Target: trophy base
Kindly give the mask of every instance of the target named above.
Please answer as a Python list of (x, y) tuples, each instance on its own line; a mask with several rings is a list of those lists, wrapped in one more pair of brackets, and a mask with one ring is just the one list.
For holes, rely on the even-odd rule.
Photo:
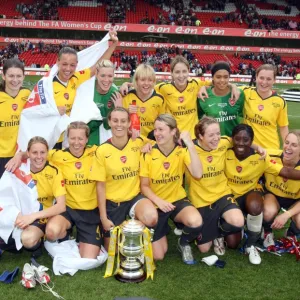
[(116, 274), (115, 277), (118, 281), (125, 283), (139, 283), (145, 280), (146, 278), (146, 274), (144, 273), (141, 277), (137, 278), (125, 278), (121, 277), (121, 275), (120, 274)]

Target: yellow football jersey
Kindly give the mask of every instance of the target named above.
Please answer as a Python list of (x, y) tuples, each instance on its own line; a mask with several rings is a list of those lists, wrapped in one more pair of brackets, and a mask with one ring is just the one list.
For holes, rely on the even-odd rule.
[(21, 88), (17, 96), (13, 97), (2, 91), (0, 93), (0, 157), (13, 157), (16, 151), (17, 140), (20, 121), (20, 116), (26, 102), (30, 94), (30, 90), (25, 88)]
[(140, 149), (144, 144), (143, 138), (138, 138), (134, 141), (130, 138), (123, 149), (119, 149), (112, 144), (110, 140), (98, 147), (91, 171), (89, 177), (92, 180), (104, 182), (106, 183), (106, 199), (118, 203), (128, 201), (134, 198), (140, 191), (139, 167)]
[(40, 171), (36, 173), (31, 172), (32, 177), (37, 187), (38, 196), (38, 200), (42, 205), (44, 210), (50, 207), (54, 204), (55, 198), (59, 196), (66, 195), (65, 183), (64, 179), (60, 170), (47, 162), (44, 168)]
[[(271, 174), (267, 173), (265, 173), (265, 180), (266, 178), (265, 186), (266, 190), (272, 193), (277, 196), (285, 198), (293, 199), (298, 200), (300, 199), (300, 182), (296, 180), (293, 180), (289, 179), (279, 176), (275, 176)], [(278, 163), (278, 165), (282, 166), (283, 168), (283, 155), (282, 150), (268, 150), (268, 153), (272, 159)], [(296, 170), (300, 170), (300, 160), (299, 160), (295, 167)]]
[(196, 208), (203, 207), (209, 205), (213, 203), (219, 199), (224, 196), (233, 193), (228, 185), (227, 177), (226, 177), (224, 172), (225, 166), (225, 159), (226, 153), (229, 147), (231, 147), (231, 138), (223, 136), (220, 141), (217, 149), (209, 151), (205, 150), (199, 146), (196, 139), (194, 141), (196, 148), (197, 153), (203, 167), (203, 174), (201, 179), (199, 180), (192, 177), (188, 170), (186, 172), (187, 183), (189, 187), (189, 196), (192, 203)]
[(143, 177), (149, 178), (151, 190), (160, 198), (168, 202), (172, 203), (186, 197), (187, 196), (183, 186), (183, 177), (185, 169), (191, 162), (190, 156), (187, 148), (183, 148), (177, 145), (169, 155), (165, 156), (159, 149), (157, 145), (154, 145), (152, 149), (151, 153), (143, 154), (140, 161), (140, 176)]
[(74, 156), (70, 153), (69, 149), (59, 150), (50, 150), (48, 157), (49, 161), (51, 162), (61, 170), (65, 181), (66, 193), (67, 191), (66, 200), (66, 205), (73, 209), (88, 210), (95, 209), (98, 205), (96, 193), (96, 182), (89, 179), (89, 175), (95, 153), (97, 146), (88, 147), (87, 146), (82, 156), (78, 158)]
[(253, 127), (254, 133), (254, 143), (261, 146), (265, 148), (274, 149), (279, 149), (280, 145), (279, 136), (277, 130), (277, 126), (283, 127), (284, 126), (288, 126), (287, 105), (284, 99), (276, 94), (273, 95), (266, 99), (262, 99), (257, 92), (255, 88), (248, 87), (244, 89), (245, 98), (244, 109), (244, 123), (249, 125)]
[(267, 155), (265, 159), (261, 159), (260, 155), (252, 150), (252, 154), (244, 160), (240, 161), (237, 159), (232, 149), (229, 149), (226, 154), (225, 167), (225, 173), (228, 179), (228, 184), (232, 191), (235, 197), (239, 197), (256, 188), (259, 178), (265, 173), (269, 173), (278, 176), (282, 168), (283, 167), (268, 155)]
[(195, 138), (194, 131), (194, 126), (198, 123), (197, 100), (197, 94), (201, 86), (208, 85), (212, 84), (210, 82), (202, 81), (196, 78), (188, 79), (188, 84), (183, 92), (178, 91), (173, 83), (159, 84), (156, 88), (158, 93), (162, 94), (165, 100), (165, 106), (166, 112), (172, 114), (177, 121), (177, 125), (180, 131), (187, 131), (191, 134), (192, 138)]
[[(66, 108), (66, 115), (70, 115), (75, 98), (77, 89), (81, 84), (90, 78), (91, 72), (90, 74), (90, 69), (84, 69), (86, 70), (79, 71), (74, 73), (74, 74), (69, 80), (65, 86), (56, 76), (55, 76), (53, 80), (53, 89), (55, 102), (57, 106), (65, 106)], [(58, 142), (62, 142), (63, 140), (63, 135), (62, 133)]]
[(124, 108), (128, 109), (129, 105), (132, 104), (132, 101), (135, 100), (136, 104), (139, 108), (138, 111), (138, 115), (140, 119), (141, 129), (141, 134), (143, 137), (147, 137), (149, 133), (154, 129), (154, 122), (158, 115), (165, 112), (164, 101), (163, 96), (154, 91), (150, 98), (144, 101), (140, 99), (137, 95), (135, 90), (131, 90), (123, 99), (123, 104)]

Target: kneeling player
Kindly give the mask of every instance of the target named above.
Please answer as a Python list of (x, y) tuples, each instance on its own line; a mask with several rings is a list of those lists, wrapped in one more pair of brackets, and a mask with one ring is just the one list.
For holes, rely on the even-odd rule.
[[(265, 174), (266, 181), (265, 186), (267, 192), (264, 201), (264, 221), (263, 225), (264, 229), (264, 246), (267, 247), (274, 245), (274, 241), (272, 231), (272, 229), (281, 229), (291, 217), (291, 222), (287, 232), (287, 236), (298, 236), (300, 233), (300, 188), (299, 181), (289, 180), (286, 178), (279, 176), (275, 176), (271, 174)], [(300, 130), (294, 130), (289, 133), (285, 139), (283, 150), (274, 151), (270, 151), (270, 155), (279, 165), (298, 170), (300, 170)], [(283, 214), (277, 215), (281, 207), (286, 210)]]
[[(195, 178), (201, 178), (202, 172), (202, 166), (200, 161), (197, 156), (196, 150), (188, 132), (183, 132), (179, 137), (179, 131), (175, 120), (170, 114), (161, 114), (156, 120), (154, 124), (154, 135), (156, 140), (156, 144), (152, 149), (151, 153), (144, 154), (141, 158), (141, 168), (140, 172), (141, 180), (141, 189), (144, 195), (150, 199), (158, 208), (158, 223), (154, 234), (153, 243), (153, 251), (154, 259), (159, 260), (163, 259), (167, 251), (168, 246), (166, 236), (170, 229), (168, 223), (169, 218), (176, 222), (184, 224), (182, 235), (178, 242), (178, 246), (179, 250), (182, 254), (182, 259), (184, 263), (191, 264), (195, 263), (189, 243), (194, 240), (201, 234), (202, 224), (202, 219), (200, 214), (190, 202), (182, 185), (184, 172), (186, 166)], [(179, 138), (186, 144), (187, 148), (183, 148), (178, 145)]]
[(130, 114), (125, 108), (117, 107), (108, 115), (108, 122), (112, 132), (112, 138), (97, 148), (96, 154), (89, 179), (97, 181), (97, 195), (102, 227), (104, 231), (104, 238), (105, 248), (108, 249), (110, 233), (111, 228), (119, 225), (125, 220), (127, 216), (134, 216), (149, 228), (154, 227), (157, 222), (157, 212), (151, 201), (140, 193), (139, 165), (140, 149), (144, 144), (143, 140), (140, 138), (133, 140), (129, 137), (128, 131), (130, 126)]
[[(268, 155), (265, 159), (261, 159), (259, 154), (254, 151), (251, 147), (254, 137), (254, 133), (251, 126), (244, 124), (238, 124), (233, 130), (232, 134), (233, 144), (233, 148), (228, 150), (226, 155), (225, 172), (228, 179), (228, 183), (232, 190), (237, 202), (246, 216), (247, 222), (247, 232), (248, 238), (246, 246), (246, 251), (249, 255), (249, 261), (253, 264), (260, 264), (261, 260), (260, 256), (255, 246), (256, 241), (258, 240), (262, 229), (263, 213), (263, 206), (264, 206), (262, 194), (256, 190), (257, 184), (260, 177), (264, 174), (271, 174), (276, 177), (277, 175), (287, 178), (300, 180), (300, 171), (286, 167), (281, 164), (276, 163), (274, 159)], [(237, 237), (237, 244), (241, 237)]]
[(199, 181), (194, 178), (187, 171), (187, 180), (189, 187), (189, 193), (192, 203), (198, 210), (203, 218), (204, 225), (203, 226), (202, 234), (197, 240), (198, 247), (201, 252), (208, 252), (214, 243), (214, 250), (217, 255), (225, 255), (224, 236), (236, 232), (240, 233), (244, 225), (244, 219), (241, 211), (233, 198), (232, 192), (229, 186), (224, 172), (226, 151), (231, 145), (231, 140), (227, 137), (221, 137), (219, 124), (216, 119), (204, 116), (201, 120), (195, 127), (195, 133), (196, 139), (193, 140), (197, 154), (203, 165), (203, 175)]

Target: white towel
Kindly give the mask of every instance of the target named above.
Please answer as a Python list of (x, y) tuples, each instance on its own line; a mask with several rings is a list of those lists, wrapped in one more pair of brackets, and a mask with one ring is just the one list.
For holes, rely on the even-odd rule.
[(79, 270), (87, 270), (95, 268), (101, 266), (106, 261), (108, 256), (106, 251), (102, 246), (99, 255), (96, 259), (81, 258), (80, 255), (78, 245), (75, 240), (69, 240), (60, 243), (54, 242), (50, 242), (46, 241), (44, 244), (46, 249), (53, 258), (53, 271), (55, 275), (59, 275), (68, 274), (72, 276)]
[[(29, 140), (35, 136), (42, 136), (48, 141), (50, 150), (55, 145), (63, 131), (65, 131), (68, 125), (72, 121), (81, 121), (88, 122), (91, 120), (101, 120), (102, 118), (96, 105), (93, 101), (95, 77), (93, 77), (78, 87), (70, 118), (66, 115), (60, 116), (53, 95), (53, 79), (58, 71), (57, 65), (54, 65), (48, 74), (41, 79), (34, 88), (22, 112), (20, 120), (20, 127), (18, 137), (18, 148), (25, 152)], [(101, 41), (78, 53), (78, 62), (77, 71), (93, 66), (104, 53), (108, 46), (109, 35), (107, 34)]]
[(12, 233), (18, 250), (22, 247), (21, 240), (21, 236), (22, 230), (15, 227), (15, 221), (20, 211), (24, 216), (38, 211), (40, 207), (40, 204), (37, 200), (37, 190), (30, 173), (30, 167), (29, 162), (22, 164), (19, 169), (12, 173), (6, 171), (1, 178), (0, 183), (0, 232), (0, 237), (7, 243), (9, 237)]

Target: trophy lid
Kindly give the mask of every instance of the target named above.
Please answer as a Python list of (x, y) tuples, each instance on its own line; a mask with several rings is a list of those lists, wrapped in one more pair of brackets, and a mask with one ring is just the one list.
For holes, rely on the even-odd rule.
[(135, 219), (130, 219), (128, 220), (123, 222), (120, 226), (123, 233), (126, 234), (126, 233), (139, 235), (140, 233), (141, 235), (145, 227), (145, 225), (141, 222)]

